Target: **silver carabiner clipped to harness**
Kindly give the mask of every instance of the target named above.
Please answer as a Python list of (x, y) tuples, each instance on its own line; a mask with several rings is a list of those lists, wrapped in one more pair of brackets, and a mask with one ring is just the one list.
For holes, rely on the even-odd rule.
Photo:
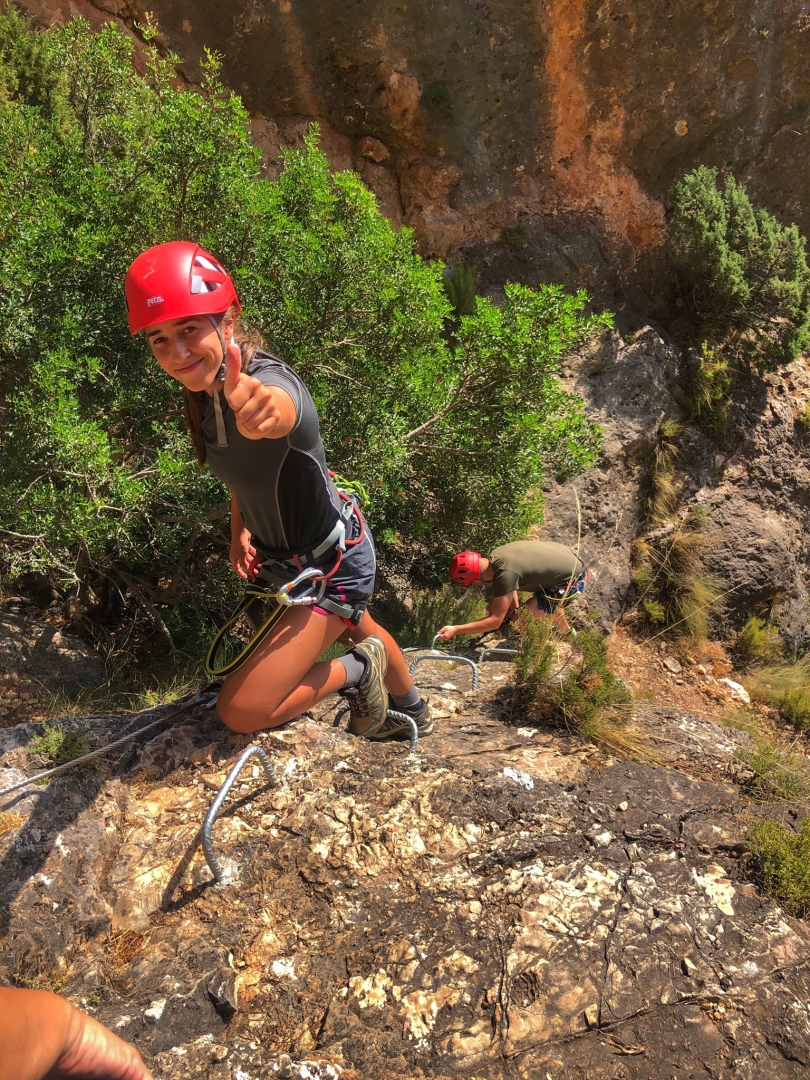
[[(313, 567), (303, 570), (296, 578), (280, 587), (274, 597), (279, 604), (286, 606), (310, 606), (317, 603), (322, 597), (326, 588), (326, 582), (320, 569)], [(317, 593), (311, 592), (299, 597), (290, 595), (293, 590), (305, 581), (313, 581), (317, 579), (321, 580), (321, 586)]]

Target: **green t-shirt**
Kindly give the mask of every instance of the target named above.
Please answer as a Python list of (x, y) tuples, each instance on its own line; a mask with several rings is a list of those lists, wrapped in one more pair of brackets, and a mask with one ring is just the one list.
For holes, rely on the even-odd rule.
[(504, 596), (515, 590), (550, 593), (555, 589), (580, 576), (586, 565), (564, 544), (541, 541), (521, 541), (499, 546), (489, 556), (495, 576), (488, 588), (490, 598)]

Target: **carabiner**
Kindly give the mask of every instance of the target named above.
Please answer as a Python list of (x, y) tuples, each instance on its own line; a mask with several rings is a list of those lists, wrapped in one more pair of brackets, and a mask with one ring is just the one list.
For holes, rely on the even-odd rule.
[[(275, 596), (278, 603), (287, 606), (309, 606), (316, 603), (322, 596), (325, 590), (324, 576), (321, 570), (313, 566), (304, 570), (293, 580), (281, 586)], [(289, 594), (303, 582), (321, 580), (321, 589), (317, 592), (298, 597), (294, 597)]]

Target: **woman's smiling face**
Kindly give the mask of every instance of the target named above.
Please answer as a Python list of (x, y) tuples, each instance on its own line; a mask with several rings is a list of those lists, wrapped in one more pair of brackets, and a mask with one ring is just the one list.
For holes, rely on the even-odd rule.
[[(145, 336), (156, 359), (163, 370), (191, 391), (212, 391), (223, 360), (220, 338), (209, 316), (201, 315), (166, 321), (146, 328)], [(227, 344), (233, 332), (234, 321), (231, 313), (226, 313), (219, 326)]]

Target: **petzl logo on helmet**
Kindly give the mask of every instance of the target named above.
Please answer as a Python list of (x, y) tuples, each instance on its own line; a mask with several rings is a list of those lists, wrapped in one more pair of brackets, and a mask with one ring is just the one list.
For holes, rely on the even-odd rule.
[(148, 307), (164, 302), (164, 297), (159, 295), (158, 296), (147, 298), (146, 302)]

